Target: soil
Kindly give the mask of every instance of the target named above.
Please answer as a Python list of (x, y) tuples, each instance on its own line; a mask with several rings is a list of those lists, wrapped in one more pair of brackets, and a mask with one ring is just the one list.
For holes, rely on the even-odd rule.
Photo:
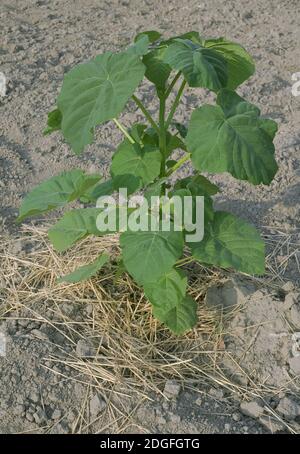
[[(123, 430), (162, 433), (258, 433), (284, 431), (298, 432), (300, 411), (275, 411), (288, 404), (283, 399), (290, 398), (297, 409), (299, 386), (293, 378), (299, 373), (299, 358), (294, 336), (299, 330), (299, 263), (300, 173), (299, 98), (292, 95), (292, 74), (299, 71), (299, 5), (297, 0), (186, 1), (136, 0), (129, 1), (63, 0), (52, 1), (42, 0), (2, 0), (0, 15), (1, 29), (0, 70), (8, 79), (7, 95), (0, 99), (0, 183), (1, 191), (0, 228), (4, 235), (16, 236), (20, 229), (14, 223), (22, 196), (39, 182), (66, 169), (78, 167), (107, 176), (112, 155), (122, 136), (111, 122), (97, 129), (95, 141), (81, 157), (76, 157), (57, 134), (44, 137), (41, 132), (45, 126), (47, 114), (54, 106), (64, 73), (76, 64), (108, 50), (117, 51), (127, 46), (138, 31), (156, 29), (168, 36), (196, 29), (203, 36), (223, 36), (243, 44), (252, 55), (256, 63), (256, 74), (238, 90), (240, 94), (259, 106), (263, 114), (277, 121), (280, 127), (275, 142), (279, 170), (271, 186), (253, 186), (235, 180), (225, 173), (212, 178), (223, 190), (216, 200), (217, 208), (226, 209), (254, 223), (264, 234), (268, 242), (272, 266), (278, 275), (283, 290), (261, 286), (247, 291), (239, 309), (228, 326), (225, 347), (230, 353), (224, 360), (224, 366), (239, 383), (240, 389), (235, 395), (221, 387), (202, 389), (197, 393), (183, 389), (169, 401), (159, 396), (152, 396), (152, 401), (141, 405), (135, 413), (135, 424)], [(0, 358), (0, 433), (38, 432), (115, 431), (113, 424), (109, 429), (86, 422), (86, 428), (78, 427), (78, 415), (84, 402), (90, 399), (94, 406), (101, 408), (101, 395), (97, 401), (91, 390), (86, 395), (86, 387), (69, 379), (73, 372), (62, 364), (53, 375), (43, 360), (56, 353), (60, 344), (62, 356), (76, 347), (40, 321), (17, 321), (12, 315), (10, 320), (3, 321), (0, 330), (7, 338), (7, 355)], [(186, 123), (193, 108), (203, 102), (212, 102), (213, 96), (200, 89), (187, 89), (175, 118)], [(139, 89), (139, 94), (154, 115), (158, 110), (152, 99), (153, 91), (146, 82)], [(142, 117), (133, 104), (129, 103), (121, 121), (127, 126)], [(257, 392), (253, 394), (250, 411), (241, 406), (250, 396), (239, 392), (255, 382)], [(132, 400), (124, 398), (124, 405), (130, 413), (134, 405)], [(267, 386), (274, 389), (273, 395), (264, 392)], [(236, 362), (243, 369), (243, 374), (237, 373)], [(191, 169), (187, 166), (181, 173), (187, 175)], [(46, 310), (52, 310), (48, 302)]]

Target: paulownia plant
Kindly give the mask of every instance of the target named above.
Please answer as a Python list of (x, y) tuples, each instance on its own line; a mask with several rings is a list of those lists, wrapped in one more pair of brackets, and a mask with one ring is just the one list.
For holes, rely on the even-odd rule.
[[(277, 170), (273, 141), (277, 128), (275, 121), (261, 117), (259, 109), (235, 93), (236, 88), (254, 73), (255, 67), (251, 57), (242, 46), (224, 39), (203, 39), (196, 31), (164, 40), (157, 31), (147, 31), (137, 35), (132, 46), (119, 53), (107, 52), (70, 70), (65, 76), (56, 109), (49, 113), (46, 134), (60, 131), (75, 153), (80, 154), (93, 140), (95, 127), (111, 120), (126, 136), (113, 155), (109, 180), (101, 182), (101, 175), (89, 175), (78, 169), (62, 173), (41, 184), (26, 196), (21, 206), (18, 220), (63, 206), (77, 198), (86, 203), (88, 207), (69, 211), (49, 230), (49, 239), (58, 251), (64, 251), (88, 235), (104, 235), (96, 226), (96, 219), (101, 209), (89, 207), (101, 195), (112, 194), (121, 187), (127, 188), (129, 194), (144, 191), (147, 195), (174, 194), (205, 197), (205, 233), (202, 241), (188, 244), (192, 258), (204, 264), (235, 269), (248, 274), (264, 274), (264, 244), (255, 228), (232, 214), (213, 210), (212, 196), (220, 190), (204, 176), (202, 172), (217, 173), (228, 172), (234, 177), (254, 184), (270, 184)], [(135, 232), (128, 230), (120, 234), (122, 265), (144, 290), (147, 297), (152, 304), (154, 316), (178, 334), (191, 329), (197, 322), (195, 301), (186, 294), (187, 276), (180, 267), (183, 263), (184, 231)], [(174, 121), (174, 115), (186, 86), (206, 88), (216, 94), (216, 105), (202, 105), (194, 110), (187, 127)], [(158, 120), (153, 118), (144, 104), (134, 93), (145, 76), (155, 87), (159, 104)], [(135, 124), (128, 130), (117, 120), (129, 100), (136, 104), (145, 117), (145, 124)], [(95, 261), (62, 278), (71, 283), (93, 276), (109, 258), (101, 254)], [(193, 175), (170, 184), (170, 177), (190, 159), (194, 167)], [(166, 107), (167, 98), (177, 88), (177, 93), (168, 113)], [(184, 155), (176, 161), (172, 155), (174, 149), (181, 149)]]

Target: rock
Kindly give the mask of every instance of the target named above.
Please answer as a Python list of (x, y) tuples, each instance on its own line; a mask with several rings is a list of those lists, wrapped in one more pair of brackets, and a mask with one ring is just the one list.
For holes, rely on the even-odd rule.
[(289, 360), (290, 371), (295, 375), (297, 376), (300, 375), (300, 355), (294, 357)]
[(52, 414), (51, 419), (54, 420), (60, 419), (62, 415), (61, 411), (59, 409), (55, 409)]
[(282, 289), (286, 292), (292, 292), (294, 289), (294, 283), (291, 281), (287, 281), (282, 287)]
[(32, 391), (29, 396), (29, 398), (32, 402), (37, 403), (39, 402), (40, 398), (38, 393), (34, 391)]
[(42, 408), (39, 408), (33, 415), (33, 417), (36, 423), (40, 425), (41, 424), (43, 424), (46, 420), (47, 418), (45, 413)]
[(275, 418), (268, 416), (262, 416), (259, 418), (259, 422), (268, 430), (272, 433), (275, 433), (284, 430), (284, 425), (279, 421)]
[(69, 433), (70, 430), (67, 424), (63, 422), (59, 423), (52, 428), (50, 432), (52, 434), (65, 434)]
[(255, 401), (252, 401), (248, 402), (242, 402), (240, 405), (240, 410), (243, 414), (252, 418), (258, 418), (263, 415), (264, 410), (262, 406), (261, 406)]
[(181, 387), (179, 383), (178, 383), (174, 380), (167, 380), (167, 381), (164, 388), (164, 393), (167, 398), (174, 398), (178, 397)]
[(88, 357), (95, 356), (96, 352), (96, 350), (89, 342), (84, 339), (80, 339), (77, 343), (76, 348), (76, 353), (78, 357)]
[(285, 297), (284, 304), (284, 310), (286, 311), (290, 309), (293, 305), (297, 303), (299, 295), (299, 294), (295, 292), (290, 292), (292, 293), (288, 293)]
[(30, 333), (39, 339), (45, 341), (49, 341), (49, 338), (47, 334), (37, 329), (33, 329)]
[(16, 415), (22, 415), (25, 411), (25, 407), (26, 406), (22, 405), (19, 404), (15, 406), (14, 411)]
[(181, 418), (180, 415), (175, 414), (173, 413), (169, 413), (169, 419), (171, 423), (175, 424), (179, 424), (181, 422)]
[(216, 399), (221, 400), (224, 396), (224, 394), (222, 390), (221, 389), (211, 388), (209, 391), (209, 395), (215, 398)]
[(300, 304), (293, 304), (290, 311), (289, 317), (292, 324), (298, 329), (300, 329)]
[(91, 416), (95, 418), (96, 417), (98, 416), (100, 412), (104, 410), (106, 406), (106, 402), (97, 394), (94, 394), (90, 401), (90, 412)]
[(285, 419), (289, 420), (293, 420), (298, 416), (300, 416), (300, 405), (292, 399), (288, 397), (283, 397), (285, 398), (281, 399), (276, 409)]
[(225, 423), (224, 427), (226, 432), (229, 432), (231, 428), (231, 425), (229, 423)]
[(241, 416), (240, 413), (237, 412), (232, 414), (232, 419), (237, 422), (241, 420)]
[(205, 298), (205, 302), (209, 307), (214, 308), (220, 308), (229, 309), (240, 304), (244, 303), (247, 297), (255, 291), (255, 288), (253, 284), (247, 284), (247, 285), (240, 280), (236, 278), (227, 281), (221, 286), (214, 285), (208, 288)]
[(27, 412), (25, 416), (25, 417), (29, 422), (33, 422), (34, 420), (33, 415), (29, 412)]
[(1, 71), (0, 73), (0, 96), (4, 97), (6, 96), (7, 88), (7, 84), (6, 77)]

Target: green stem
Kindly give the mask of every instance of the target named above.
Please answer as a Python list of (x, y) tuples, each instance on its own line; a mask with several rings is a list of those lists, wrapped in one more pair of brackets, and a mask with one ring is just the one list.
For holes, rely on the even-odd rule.
[(134, 95), (133, 94), (132, 98), (137, 105), (143, 113), (151, 125), (156, 131), (158, 134), (159, 132), (159, 128), (153, 119), (151, 115), (141, 101)]
[(160, 96), (159, 113), (159, 148), (162, 156), (160, 177), (164, 177), (166, 174), (165, 164), (166, 154), (166, 138), (165, 117), (165, 113), (166, 101), (164, 96)]
[(167, 177), (174, 173), (175, 171), (181, 167), (184, 163), (190, 159), (191, 155), (190, 153), (187, 153), (170, 169), (168, 171), (166, 175)]
[(180, 70), (175, 76), (174, 78), (167, 89), (165, 93), (165, 98), (167, 99), (171, 92), (177, 81), (180, 78), (181, 72)]
[(175, 112), (179, 103), (181, 97), (187, 81), (183, 80), (177, 94), (171, 109), (166, 122), (165, 126), (166, 130), (168, 129), (170, 125), (173, 118)]
[(134, 144), (135, 142), (134, 140), (127, 131), (119, 122), (115, 117), (113, 120), (117, 126), (123, 133), (125, 136), (130, 142), (130, 143)]

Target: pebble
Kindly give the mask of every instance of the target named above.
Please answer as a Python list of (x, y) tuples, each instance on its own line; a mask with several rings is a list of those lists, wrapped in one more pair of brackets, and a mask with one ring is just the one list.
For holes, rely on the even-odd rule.
[(95, 394), (94, 394), (90, 401), (90, 412), (91, 416), (95, 418), (96, 417), (98, 416), (100, 412), (104, 410), (106, 406), (106, 402), (104, 401), (102, 397), (100, 397), (97, 393)]
[(33, 415), (33, 417), (36, 423), (39, 424), (43, 424), (46, 420), (47, 418), (45, 413), (42, 408), (39, 408)]
[(55, 409), (52, 414), (51, 417), (52, 420), (56, 420), (61, 418), (62, 414), (62, 413), (59, 409)]
[(242, 402), (240, 405), (240, 411), (245, 415), (254, 418), (258, 418), (262, 415), (264, 411), (263, 407), (259, 405), (256, 401), (252, 401), (248, 402)]
[(179, 383), (178, 383), (174, 380), (167, 380), (167, 382), (165, 384), (164, 391), (163, 391), (165, 396), (169, 398), (174, 398), (178, 397), (181, 387)]
[(76, 349), (76, 353), (78, 357), (89, 357), (94, 356), (96, 352), (95, 349), (90, 343), (83, 339), (81, 339), (77, 342)]
[(300, 416), (300, 404), (299, 404), (289, 397), (283, 397), (285, 398), (281, 399), (276, 409), (285, 419), (289, 420), (293, 420), (297, 417)]

